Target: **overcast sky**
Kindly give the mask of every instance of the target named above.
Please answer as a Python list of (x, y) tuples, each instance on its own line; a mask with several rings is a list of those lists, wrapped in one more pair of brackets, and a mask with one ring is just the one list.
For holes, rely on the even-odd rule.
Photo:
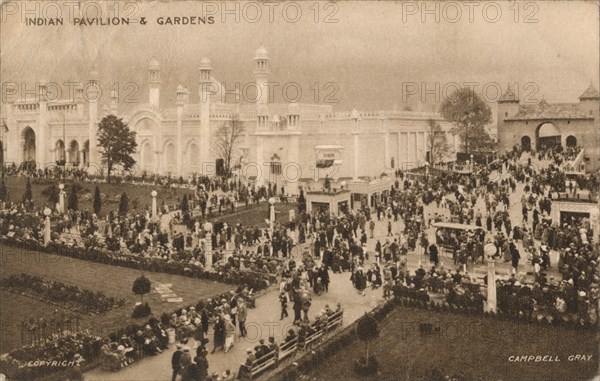
[[(95, 65), (103, 81), (139, 82), (142, 101), (146, 99), (146, 69), (151, 56), (156, 57), (161, 64), (163, 83), (162, 103), (173, 107), (175, 87), (180, 83), (191, 88), (193, 101), (197, 99), (199, 60), (206, 55), (212, 62), (213, 75), (232, 89), (234, 82), (246, 83), (252, 81), (254, 51), (261, 43), (267, 48), (271, 57), (272, 80), (281, 83), (296, 81), (303, 90), (302, 101), (311, 101), (315, 96), (310, 83), (318, 83), (320, 104), (333, 87), (325, 89), (325, 83), (332, 82), (337, 85), (335, 110), (375, 110), (416, 105), (417, 95), (403, 101), (402, 92), (407, 83), (416, 83), (419, 93), (424, 82), (430, 90), (439, 82), (441, 88), (453, 89), (449, 83), (478, 82), (479, 91), (485, 83), (499, 83), (504, 91), (508, 82), (517, 83), (522, 94), (535, 101), (544, 96), (549, 102), (574, 101), (592, 81), (598, 87), (599, 57), (598, 2), (521, 2), (517, 16), (513, 3), (499, 2), (483, 11), (484, 3), (473, 2), (473, 18), (469, 22), (469, 8), (462, 3), (455, 6), (439, 3), (437, 14), (422, 14), (425, 8), (435, 11), (436, 4), (431, 2), (339, 2), (326, 8), (328, 3), (299, 3), (303, 12), (298, 23), (284, 20), (283, 2), (274, 7), (273, 22), (269, 20), (269, 8), (263, 5), (260, 20), (255, 23), (250, 22), (257, 4), (239, 3), (240, 22), (235, 22), (235, 15), (224, 15), (222, 2), (211, 3), (219, 8), (213, 25), (161, 26), (156, 23), (159, 16), (203, 16), (201, 3), (169, 3), (153, 1), (139, 3), (134, 7), (119, 6), (121, 16), (131, 15), (131, 19), (147, 18), (147, 25), (131, 24), (127, 26), (72, 26), (65, 12), (65, 26), (26, 26), (22, 18), (23, 3), (5, 4), (0, 37), (1, 82), (86, 80), (90, 69)], [(287, 6), (288, 20), (295, 16), (295, 7)], [(489, 84), (488, 97), (494, 99), (495, 87)], [(436, 103), (435, 95), (428, 95), (427, 103)], [(47, 7), (45, 16), (54, 16), (53, 10)], [(315, 8), (319, 9), (319, 22), (315, 22)], [(324, 22), (327, 14), (337, 23)], [(88, 16), (94, 16), (94, 9), (88, 7)], [(235, 9), (235, 3), (228, 3), (228, 8)], [(275, 99), (282, 100), (278, 89)]]

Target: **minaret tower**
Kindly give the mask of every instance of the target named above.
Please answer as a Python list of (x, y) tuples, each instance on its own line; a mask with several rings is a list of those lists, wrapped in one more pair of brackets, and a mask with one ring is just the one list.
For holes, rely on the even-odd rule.
[(160, 100), (160, 87), (161, 83), (160, 76), (160, 70), (159, 63), (157, 59), (153, 57), (150, 61), (148, 69), (149, 96), (149, 102), (152, 107), (158, 108)]
[(257, 105), (267, 105), (269, 100), (269, 90), (267, 84), (269, 80), (270, 74), (269, 62), (268, 53), (264, 46), (261, 45), (256, 51), (254, 60), (255, 62), (255, 68), (254, 72), (255, 80), (257, 87)]
[(199, 85), (200, 107), (200, 136), (201, 134), (200, 144), (201, 172), (204, 174), (209, 174), (208, 169), (214, 167), (215, 163), (210, 161), (210, 144), (211, 140), (210, 131), (210, 103), (212, 92), (211, 61), (207, 58), (203, 58), (200, 63), (199, 70), (200, 74)]
[(88, 100), (88, 118), (89, 126), (88, 130), (89, 150), (89, 173), (96, 174), (101, 169), (100, 156), (97, 148), (98, 118), (98, 100), (100, 96), (100, 88), (98, 84), (98, 72), (93, 68), (90, 73), (90, 77), (88, 81), (87, 93), (86, 96)]

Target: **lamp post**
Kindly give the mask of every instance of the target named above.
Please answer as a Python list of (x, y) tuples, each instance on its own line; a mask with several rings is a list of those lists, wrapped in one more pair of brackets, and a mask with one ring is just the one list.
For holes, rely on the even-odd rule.
[(205, 270), (210, 271), (212, 268), (213, 263), (212, 242), (212, 234), (213, 226), (211, 222), (207, 222), (202, 226), (206, 234), (205, 239)]
[(64, 192), (65, 185), (61, 183), (60, 185), (59, 183), (59, 213), (64, 213), (65, 211), (65, 190)]
[(497, 313), (497, 303), (496, 282), (495, 265), (495, 261), (494, 257), (498, 251), (496, 247), (493, 243), (489, 243), (485, 245), (484, 250), (487, 260), (488, 267), (487, 280), (487, 300), (486, 311), (488, 312)]
[(157, 198), (156, 200), (157, 195), (157, 191), (155, 190), (154, 189), (151, 193), (152, 199), (152, 205), (151, 218), (154, 220), (156, 220), (158, 215), (157, 210)]
[(473, 159), (474, 159), (474, 155), (472, 153), (470, 156), (470, 172), (473, 173), (474, 164)]
[(51, 209), (47, 207), (46, 207), (43, 212), (46, 217), (45, 216), (44, 223), (44, 244), (46, 247), (49, 243), (51, 239), (51, 226), (50, 219)]
[(275, 198), (271, 196), (268, 201), (270, 209), (269, 222), (269, 230), (270, 238), (272, 241), (273, 237), (274, 228), (275, 212), (275, 208), (274, 206), (275, 202)]

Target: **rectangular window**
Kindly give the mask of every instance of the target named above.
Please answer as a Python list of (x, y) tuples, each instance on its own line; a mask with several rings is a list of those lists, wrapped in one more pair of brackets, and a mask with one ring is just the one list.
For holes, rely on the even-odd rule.
[(281, 175), (282, 171), (282, 167), (280, 162), (271, 162), (270, 166), (270, 170), (272, 174), (277, 175)]

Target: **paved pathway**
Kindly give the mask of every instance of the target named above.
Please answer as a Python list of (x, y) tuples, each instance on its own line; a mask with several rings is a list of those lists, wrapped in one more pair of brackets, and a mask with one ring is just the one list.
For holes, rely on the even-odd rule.
[[(257, 308), (249, 310), (247, 325), (248, 329), (248, 338), (236, 338), (236, 342), (228, 354), (221, 352), (208, 355), (209, 373), (217, 372), (221, 373), (228, 369), (235, 373), (245, 358), (245, 350), (256, 345), (261, 338), (267, 341), (269, 336), (275, 336), (276, 342), (281, 343), (286, 331), (292, 325), (293, 311), (289, 308), (290, 316), (283, 320), (279, 319), (280, 311), (277, 288), (273, 287), (257, 299)], [(351, 284), (349, 271), (339, 274), (331, 274), (330, 291), (320, 296), (313, 296), (313, 302), (309, 315), (311, 319), (328, 303), (333, 309), (338, 302), (344, 307), (344, 326), (348, 325), (383, 301), (382, 289), (371, 290), (367, 289), (366, 296), (359, 296)], [(155, 381), (170, 380), (171, 375), (170, 360), (174, 345), (171, 348), (152, 358), (147, 358), (116, 373), (107, 372), (98, 368), (86, 373), (86, 381), (132, 380), (142, 380)], [(510, 194), (510, 206), (509, 211), (513, 224), (521, 221), (520, 199), (523, 192), (523, 184), (517, 184), (517, 192)], [(383, 244), (387, 237), (387, 219), (376, 223), (374, 239), (369, 239), (367, 248), (372, 254), (378, 238)], [(424, 255), (417, 253), (408, 254), (408, 268), (412, 271), (422, 263), (428, 268), (428, 258)], [(474, 266), (470, 264), (467, 270), (474, 276), (481, 277), (486, 274), (487, 268), (485, 264), (478, 264)], [(507, 278), (511, 270), (510, 263), (499, 263), (496, 268), (500, 278)], [(446, 268), (455, 269), (452, 259), (446, 256), (440, 259)], [(559, 276), (556, 270), (557, 253), (552, 253), (552, 275)], [(523, 257), (520, 272), (531, 271), (532, 267)], [(440, 211), (433, 204), (425, 208), (425, 215)], [(402, 221), (393, 222), (393, 232), (397, 234), (402, 227)], [(479, 199), (475, 207), (483, 212), (485, 208), (483, 201)], [(432, 242), (434, 238), (434, 228), (427, 230)], [(208, 346), (209, 352), (212, 348), (212, 336)], [(365, 267), (369, 266), (370, 260)]]

